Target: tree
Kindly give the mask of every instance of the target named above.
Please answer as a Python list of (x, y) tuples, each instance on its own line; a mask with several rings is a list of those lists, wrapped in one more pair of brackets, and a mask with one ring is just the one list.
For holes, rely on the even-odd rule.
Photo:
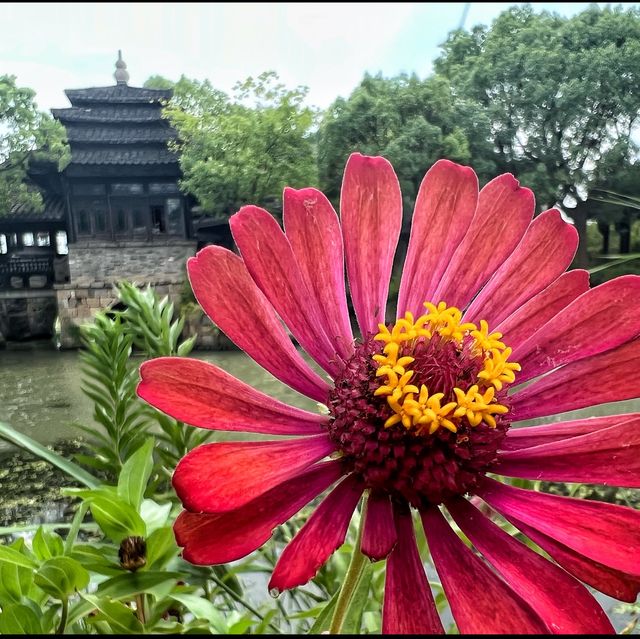
[(144, 83), (142, 87), (152, 89), (171, 89), (175, 87), (175, 82), (161, 75), (158, 74), (150, 76)]
[(250, 78), (236, 85), (231, 96), (214, 88), (207, 80), (201, 82), (182, 77), (174, 88), (174, 95), (164, 113), (179, 133), (175, 147), (180, 153), (180, 161), (183, 174), (182, 187), (195, 196), (204, 210), (212, 214), (225, 216), (234, 213), (241, 206), (248, 203), (278, 208), (284, 186), (305, 187), (317, 184), (317, 170), (311, 130), (316, 114), (303, 103), (308, 90), (303, 87), (288, 89), (280, 83), (275, 72), (266, 72), (255, 79)]
[(39, 191), (27, 183), (27, 170), (29, 161), (34, 160), (55, 162), (60, 170), (68, 160), (69, 154), (64, 127), (50, 116), (38, 110), (34, 100), (35, 92), (29, 88), (17, 87), (15, 76), (3, 75), (0, 78), (0, 216), (5, 215), (15, 207), (22, 206), (37, 212), (42, 211), (43, 203)]
[(451, 81), (456, 97), (480, 102), (490, 122), (490, 133), (499, 170), (514, 172), (525, 185), (533, 187), (540, 209), (559, 204), (571, 216), (581, 237), (581, 246), (576, 262), (582, 266), (587, 265), (586, 224), (593, 207), (588, 203), (590, 190), (604, 185), (612, 174), (625, 171), (638, 152), (632, 136), (637, 129), (640, 109), (640, 15), (639, 9), (601, 8), (594, 6), (569, 19), (545, 12), (537, 14), (528, 6), (510, 9), (499, 16), (490, 27), (477, 27), (470, 32), (454, 31), (443, 46), (443, 54), (435, 63), (436, 72)]
[(471, 100), (454, 100), (449, 82), (444, 76), (421, 80), (415, 75), (401, 75), (386, 79), (379, 74), (375, 76), (366, 75), (361, 83), (347, 99), (338, 98), (324, 114), (318, 133), (318, 151), (319, 175), (322, 188), (332, 200), (337, 201), (345, 162), (349, 154), (355, 151), (371, 155), (383, 155), (392, 163), (399, 177), (405, 202), (405, 212), (410, 212), (426, 169), (442, 156), (465, 164), (472, 161), (481, 174), (491, 174), (495, 168), (491, 146), (488, 142), (488, 123)]

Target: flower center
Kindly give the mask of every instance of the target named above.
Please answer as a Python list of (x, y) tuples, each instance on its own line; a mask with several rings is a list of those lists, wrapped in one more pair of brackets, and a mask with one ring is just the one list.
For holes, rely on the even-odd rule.
[(417, 506), (440, 503), (449, 497), (469, 492), (492, 462), (509, 425), (509, 407), (505, 388), (514, 381), (520, 365), (507, 361), (512, 351), (501, 340), (501, 333), (490, 333), (486, 320), (481, 320), (479, 327), (472, 323), (463, 323), (461, 311), (442, 302), (437, 305), (426, 302), (426, 313), (416, 319), (409, 312), (391, 327), (379, 324), (379, 333), (356, 345), (356, 352), (347, 363), (330, 396), (329, 432), (346, 459), (369, 487), (384, 490)]

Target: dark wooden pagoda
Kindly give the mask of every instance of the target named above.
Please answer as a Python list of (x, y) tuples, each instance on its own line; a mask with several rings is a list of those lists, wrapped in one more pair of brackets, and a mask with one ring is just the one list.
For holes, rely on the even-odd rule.
[(53, 116), (65, 126), (71, 152), (71, 161), (61, 173), (54, 164), (32, 162), (29, 169), (30, 182), (42, 192), (45, 207), (43, 212), (35, 212), (19, 207), (0, 216), (0, 290), (50, 287), (70, 281), (67, 263), (68, 243), (72, 252), (75, 244), (85, 245), (97, 242), (116, 242), (122, 248), (132, 239), (139, 246), (141, 242), (169, 242), (193, 237), (190, 210), (194, 202), (179, 191), (178, 182), (181, 175), (178, 159), (169, 147), (176, 134), (160, 111), (173, 91), (128, 86), (129, 76), (119, 51), (115, 74), (116, 84), (112, 86), (65, 90), (72, 107), (52, 110)]
[(61, 345), (77, 345), (77, 327), (91, 318), (97, 310), (109, 308), (115, 301), (114, 284), (123, 280), (152, 285), (175, 301), (179, 299), (186, 275), (185, 261), (197, 248), (191, 216), (194, 200), (180, 192), (178, 183), (181, 175), (178, 159), (170, 146), (177, 133), (162, 116), (162, 109), (173, 91), (129, 86), (126, 66), (119, 52), (114, 85), (64, 91), (72, 106), (52, 110), (52, 114), (65, 127), (72, 158), (63, 170), (48, 162), (31, 162), (28, 170), (30, 187), (41, 190), (46, 208), (40, 213), (19, 209), (0, 215), (0, 332), (15, 323), (6, 307), (9, 299), (13, 310), (23, 302), (28, 315), (37, 296), (53, 298), (55, 307), (50, 324), (52, 331), (56, 312), (61, 326)]
[(149, 89), (129, 86), (126, 66), (119, 55), (115, 76), (117, 85), (65, 91), (72, 107), (52, 110), (53, 115), (65, 126), (71, 151), (71, 161), (62, 174), (62, 190), (69, 207), (69, 231), (71, 243), (83, 239), (151, 239), (155, 236), (189, 237), (191, 233), (188, 203), (178, 188), (180, 170), (177, 157), (167, 146), (176, 133), (162, 116), (162, 105), (173, 95), (171, 90)]

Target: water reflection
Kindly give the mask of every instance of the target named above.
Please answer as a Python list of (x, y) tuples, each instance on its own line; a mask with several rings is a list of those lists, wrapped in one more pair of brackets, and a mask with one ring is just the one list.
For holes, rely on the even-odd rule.
[[(78, 351), (57, 351), (47, 343), (32, 342), (0, 352), (0, 419), (42, 443), (48, 444), (60, 439), (79, 436), (79, 432), (71, 424), (75, 421), (85, 424), (92, 424), (92, 402), (81, 392), (82, 372)], [(241, 352), (222, 352), (195, 352), (194, 356), (214, 363), (251, 385), (287, 403), (316, 411), (315, 403), (285, 386)], [(10, 445), (0, 441), (0, 450), (7, 449)]]

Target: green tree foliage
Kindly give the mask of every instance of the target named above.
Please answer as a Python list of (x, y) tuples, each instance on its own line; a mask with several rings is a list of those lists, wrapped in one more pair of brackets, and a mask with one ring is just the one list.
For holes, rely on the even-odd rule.
[(144, 83), (144, 88), (155, 89), (171, 89), (175, 87), (175, 82), (159, 74), (156, 74), (149, 77)]
[(324, 114), (318, 134), (318, 161), (321, 186), (332, 200), (337, 201), (345, 162), (349, 154), (356, 151), (371, 155), (382, 155), (391, 161), (400, 179), (408, 210), (413, 203), (426, 168), (442, 157), (467, 164), (477, 157), (476, 168), (482, 174), (490, 174), (494, 169), (491, 147), (488, 143), (488, 122), (469, 99), (455, 99), (448, 81), (443, 77), (434, 77), (423, 80), (414, 75), (401, 75), (393, 78), (365, 75), (364, 79), (347, 99), (338, 98)]
[(5, 215), (11, 208), (21, 205), (38, 212), (43, 208), (42, 199), (38, 191), (29, 187), (25, 180), (28, 163), (31, 159), (55, 162), (61, 169), (68, 160), (69, 154), (64, 128), (48, 114), (38, 111), (35, 101), (35, 92), (31, 89), (17, 86), (15, 76), (0, 75), (0, 216)]
[(586, 264), (586, 220), (593, 214), (587, 199), (592, 188), (604, 186), (610, 176), (627, 170), (637, 150), (632, 138), (640, 111), (640, 11), (636, 8), (629, 9), (592, 7), (570, 19), (546, 12), (535, 13), (530, 6), (510, 9), (501, 14), (490, 27), (476, 27), (471, 32), (457, 31), (450, 35), (436, 64), (436, 71), (451, 81), (456, 96), (479, 102), (490, 121), (491, 137), (499, 170), (514, 172), (524, 184), (533, 188), (540, 208), (561, 204), (574, 219), (582, 241), (583, 252), (578, 263)]
[(268, 206), (278, 202), (285, 186), (305, 187), (316, 183), (316, 164), (311, 132), (314, 121), (314, 111), (303, 104), (308, 89), (302, 87), (289, 89), (279, 82), (276, 73), (269, 72), (237, 84), (230, 96), (216, 89), (206, 80), (201, 82), (182, 77), (174, 88), (175, 94), (164, 112), (178, 131), (177, 149), (181, 154), (180, 161), (184, 176), (182, 186), (197, 198), (206, 212), (224, 216), (236, 212), (241, 205), (250, 203)]

